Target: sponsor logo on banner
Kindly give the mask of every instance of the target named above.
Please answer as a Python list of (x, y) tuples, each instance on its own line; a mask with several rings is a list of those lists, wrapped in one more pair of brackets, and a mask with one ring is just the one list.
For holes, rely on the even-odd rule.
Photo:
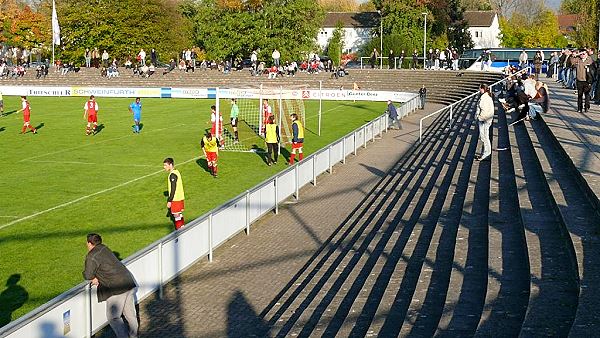
[(209, 92), (207, 88), (171, 88), (171, 97), (176, 98), (208, 98)]
[(307, 99), (310, 98), (310, 91), (306, 90), (303, 90), (302, 93), (302, 97), (303, 99)]
[(116, 88), (76, 87), (72, 87), (71, 96), (83, 96), (83, 97), (92, 95), (100, 97), (161, 97), (161, 88)]

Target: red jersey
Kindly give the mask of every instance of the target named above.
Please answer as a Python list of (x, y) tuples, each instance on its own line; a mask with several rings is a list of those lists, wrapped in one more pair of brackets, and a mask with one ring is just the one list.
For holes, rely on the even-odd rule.
[(89, 100), (85, 103), (84, 108), (87, 112), (90, 115), (94, 115), (96, 114), (98, 110), (98, 103), (92, 100)]
[(272, 110), (271, 106), (267, 104), (266, 106), (263, 106), (263, 125), (267, 124), (268, 122), (269, 117), (272, 116)]
[(22, 103), (23, 114), (28, 116), (29, 114), (30, 116), (30, 106), (28, 101), (27, 100), (23, 100)]
[[(215, 136), (215, 137), (222, 138), (223, 134), (223, 118), (221, 113), (218, 114), (218, 122), (217, 119), (216, 113), (211, 113), (211, 124), (212, 122), (211, 130), (211, 134)], [(218, 125), (218, 130), (217, 127), (217, 123)]]

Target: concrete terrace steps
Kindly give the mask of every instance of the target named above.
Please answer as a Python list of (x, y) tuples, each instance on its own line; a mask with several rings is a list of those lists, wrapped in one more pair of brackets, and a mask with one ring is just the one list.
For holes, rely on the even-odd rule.
[(123, 71), (121, 77), (112, 79), (102, 78), (97, 69), (83, 69), (79, 72), (63, 76), (51, 71), (46, 79), (35, 79), (35, 71), (31, 70), (23, 78), (15, 79), (2, 79), (0, 84), (58, 86), (62, 85), (79, 86), (144, 87), (152, 86), (167, 87), (256, 87), (261, 83), (269, 87), (290, 87), (318, 89), (319, 81), (323, 81), (323, 88), (330, 89), (344, 88), (351, 89), (355, 81), (363, 90), (385, 90), (417, 92), (424, 83), (428, 90), (428, 100), (432, 102), (449, 104), (476, 91), (480, 83), (490, 83), (500, 79), (500, 74), (473, 72), (406, 70), (349, 70), (350, 75), (340, 79), (331, 79), (331, 73), (310, 74), (298, 73), (296, 77), (286, 77), (269, 80), (264, 77), (253, 77), (246, 71), (225, 74), (212, 70), (189, 73), (175, 71), (163, 76), (160, 72), (149, 78), (134, 77), (127, 71)]

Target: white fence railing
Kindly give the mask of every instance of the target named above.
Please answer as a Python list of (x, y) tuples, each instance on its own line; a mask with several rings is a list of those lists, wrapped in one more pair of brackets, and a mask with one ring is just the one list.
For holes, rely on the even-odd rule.
[[(273, 211), (278, 212), (278, 204), (293, 196), (298, 200), (300, 188), (310, 183), (316, 185), (317, 177), (324, 172), (332, 173), (332, 167), (340, 162), (344, 163), (348, 155), (357, 153), (357, 148), (364, 147), (377, 136), (387, 131), (389, 124), (387, 114), (384, 114), (307, 157), (302, 161), (268, 179), (213, 210), (189, 223), (183, 228), (166, 236), (126, 259), (124, 263), (134, 276), (138, 285), (136, 296), (138, 303), (158, 290), (162, 298), (163, 286), (193, 264), (206, 256), (211, 262), (214, 250), (229, 239), (244, 230), (249, 235), (251, 224), (267, 213)], [(32, 338), (68, 336), (77, 337), (89, 337), (108, 324), (105, 312), (105, 303), (98, 303), (95, 288), (91, 288), (89, 283), (83, 282), (26, 315), (0, 329), (0, 337), (23, 337)], [(406, 116), (418, 108), (418, 94), (398, 108), (399, 119)]]
[[(478, 91), (472, 94), (471, 94), (466, 97), (447, 106), (427, 115), (420, 119), (419, 124), (419, 142), (422, 142), (423, 128), (423, 121), (429, 118), (444, 112), (449, 109), (449, 126), (451, 126), (453, 121), (453, 114), (454, 106), (460, 104), (478, 94), (480, 93)], [(524, 73), (529, 71), (529, 68), (525, 68), (503, 79), (493, 83), (493, 84), (489, 85), (490, 90), (493, 90), (493, 87), (502, 83), (505, 82), (508, 77), (516, 76)]]

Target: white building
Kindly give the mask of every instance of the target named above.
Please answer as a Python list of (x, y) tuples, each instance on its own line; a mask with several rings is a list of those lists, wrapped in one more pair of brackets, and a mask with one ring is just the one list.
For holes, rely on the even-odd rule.
[(338, 22), (342, 23), (344, 30), (344, 40), (343, 53), (355, 53), (366, 43), (373, 37), (373, 29), (379, 27), (380, 15), (376, 12), (331, 12), (326, 14), (325, 20), (323, 25), (319, 32), (317, 39), (318, 44), (322, 49), (326, 49)]
[(464, 19), (468, 22), (469, 30), (475, 49), (495, 48), (499, 48), (501, 44), (500, 37), (501, 32), (500, 29), (498, 15), (492, 11), (464, 11)]

